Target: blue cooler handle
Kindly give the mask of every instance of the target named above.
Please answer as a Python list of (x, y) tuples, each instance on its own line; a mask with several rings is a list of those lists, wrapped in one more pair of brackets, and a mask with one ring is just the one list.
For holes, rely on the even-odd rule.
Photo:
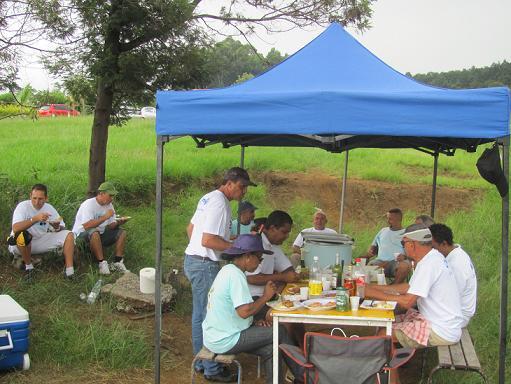
[(0, 330), (0, 339), (3, 338), (7, 337), (8, 341), (8, 345), (2, 346), (0, 346), (0, 351), (5, 350), (13, 349), (13, 345), (11, 335), (9, 331), (7, 330)]

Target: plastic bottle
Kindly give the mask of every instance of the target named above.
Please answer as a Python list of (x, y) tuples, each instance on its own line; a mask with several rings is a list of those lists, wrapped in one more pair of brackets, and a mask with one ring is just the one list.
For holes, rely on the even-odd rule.
[(343, 267), (340, 263), (340, 256), (338, 252), (336, 255), (336, 264), (332, 267), (332, 272), (334, 275), (336, 282), (335, 288), (342, 287), (343, 285)]
[(100, 293), (102, 282), (102, 281), (100, 278), (95, 284), (87, 297), (87, 302), (88, 304), (92, 304), (95, 303), (96, 300)]
[(318, 256), (314, 256), (313, 260), (314, 260), (310, 270), (309, 279), (309, 295), (314, 296), (321, 295), (322, 291), (322, 287), (321, 272), (319, 265), (319, 260)]

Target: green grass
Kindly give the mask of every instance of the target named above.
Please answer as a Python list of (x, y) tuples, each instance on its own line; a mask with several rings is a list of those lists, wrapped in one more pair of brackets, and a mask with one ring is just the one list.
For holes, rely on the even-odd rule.
[[(48, 364), (77, 370), (92, 367), (120, 370), (126, 367), (145, 368), (151, 361), (150, 330), (137, 328), (139, 324), (127, 322), (113, 311), (110, 303), (102, 302), (90, 308), (78, 300), (79, 293), (90, 289), (97, 277), (92, 266), (83, 268), (85, 279), (75, 285), (64, 284), (58, 274), (51, 275), (34, 286), (14, 285), (0, 282), (0, 290), (13, 295), (30, 312), (33, 331), (31, 353), (34, 358), (34, 369)], [(17, 201), (28, 197), (30, 185), (42, 181), (50, 187), (50, 200), (63, 216), (68, 226), (72, 225), (75, 213), (86, 192), (91, 119), (87, 117), (29, 120), (16, 119), (0, 121), (0, 209), (0, 237), (8, 235), (12, 210)], [(484, 370), (492, 382), (496, 381), (498, 338), (500, 254), (500, 200), (495, 190), (479, 177), (475, 165), (479, 153), (457, 153), (455, 157), (439, 157), (439, 185), (461, 188), (478, 188), (485, 191), (471, 212), (456, 212), (447, 217), (446, 223), (453, 228), (456, 239), (471, 255), (477, 270), (479, 283), (479, 309), (469, 327)], [(115, 181), (121, 192), (115, 203), (117, 212), (134, 217), (126, 226), (129, 234), (127, 249), (127, 265), (133, 271), (154, 264), (155, 232), (155, 213), (154, 196), (156, 159), (154, 121), (134, 120), (124, 126), (110, 128), (108, 147), (107, 178)], [(165, 145), (165, 195), (163, 259), (165, 272), (171, 267), (181, 269), (183, 252), (187, 242), (185, 229), (200, 196), (214, 187), (214, 181), (226, 168), (240, 164), (239, 148), (223, 149), (219, 145), (197, 150), (190, 138), (181, 138)], [(412, 150), (384, 150), (358, 149), (350, 152), (349, 177), (395, 183), (406, 188), (406, 184), (425, 184), (429, 189), (433, 160), (431, 156)], [(341, 176), (345, 156), (308, 148), (250, 148), (246, 150), (245, 163), (250, 172), (276, 171), (283, 172), (320, 172)], [(309, 227), (314, 201), (294, 201), (288, 210), (294, 219), (295, 225), (285, 248), (290, 249), (292, 241), (301, 228)], [(372, 228), (360, 228), (347, 221), (345, 231), (356, 238), (355, 255), (364, 253), (381, 223)], [(258, 216), (264, 216), (277, 208), (267, 197), (267, 189), (263, 185), (249, 190), (247, 198), (259, 207)], [(437, 381), (447, 383), (457, 378), (465, 383), (479, 383), (475, 375), (460, 376), (450, 373), (440, 373)], [(182, 314), (190, 310), (189, 292), (184, 292), (175, 310)], [(8, 257), (3, 246), (0, 252), (0, 262), (8, 264)], [(406, 212), (405, 223), (411, 221), (417, 212)]]

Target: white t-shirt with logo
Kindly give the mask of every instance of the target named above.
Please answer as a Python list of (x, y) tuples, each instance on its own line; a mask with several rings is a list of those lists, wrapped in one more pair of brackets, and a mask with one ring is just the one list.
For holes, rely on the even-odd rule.
[(457, 286), (452, 272), (444, 256), (436, 250), (432, 249), (418, 262), (409, 284), (408, 293), (418, 296), (417, 303), (419, 312), (431, 323), (432, 330), (439, 336), (444, 339), (453, 343), (459, 341), (462, 332), (463, 320), (460, 299)]
[(468, 325), (470, 318), (475, 314), (477, 298), (477, 281), (475, 269), (469, 256), (459, 245), (446, 256), (447, 262), (454, 275), (460, 296), (461, 300), (461, 307), (464, 320), (463, 327)]
[(324, 233), (331, 233), (335, 234), (338, 233), (334, 230), (330, 228), (325, 228), (321, 230), (316, 229), (313, 227), (311, 228), (307, 228), (301, 231), (296, 238), (293, 244), (293, 246), (299, 247), (300, 248), (303, 246), (304, 242), (303, 236), (302, 236), (301, 232), (305, 232)]
[(207, 257), (214, 261), (218, 261), (221, 253), (202, 246), (202, 239), (203, 233), (206, 233), (219, 236), (229, 242), (230, 236), (231, 212), (229, 201), (221, 191), (215, 190), (203, 196), (199, 201), (195, 212), (191, 220), (193, 225), (193, 229), (190, 241), (185, 251), (187, 255), (197, 255), (203, 257)]
[[(33, 224), (27, 231), (36, 239), (41, 237), (48, 232), (53, 232), (53, 227), (49, 223), (49, 221), (58, 219), (60, 216), (54, 207), (50, 203), (45, 203), (40, 210), (36, 209), (32, 204), (31, 200), (26, 200), (19, 203), (14, 210), (12, 221), (12, 225), (27, 220), (29, 220), (34, 216), (42, 212), (46, 212), (50, 214), (48, 221), (41, 221)], [(60, 222), (61, 227), (65, 227), (65, 223), (62, 219)], [(11, 236), (13, 233), (11, 230)]]
[[(274, 274), (275, 272), (280, 273), (293, 266), (292, 265), (288, 257), (284, 253), (279, 245), (272, 245), (264, 233), (261, 234), (264, 249), (275, 252), (271, 255), (263, 254), (263, 259), (262, 261), (254, 272), (245, 272), (246, 276), (261, 274)], [(264, 285), (258, 285), (248, 284), (251, 296), (262, 296), (264, 292)]]
[(114, 214), (108, 219), (96, 227), (99, 233), (103, 234), (107, 226), (113, 222), (115, 222), (115, 211), (111, 202), (105, 205), (101, 205), (97, 202), (96, 197), (92, 198), (88, 199), (81, 204), (76, 215), (75, 222), (72, 230), (76, 236), (85, 231), (83, 225), (89, 221), (98, 219), (106, 214), (108, 210), (113, 210)]

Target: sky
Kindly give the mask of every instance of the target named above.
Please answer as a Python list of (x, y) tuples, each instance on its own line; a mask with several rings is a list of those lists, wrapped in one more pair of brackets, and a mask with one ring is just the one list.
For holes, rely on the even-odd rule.
[[(372, 28), (362, 34), (348, 27), (348, 31), (368, 49), (389, 65), (402, 73), (410, 72), (415, 73), (437, 72), (476, 67), (488, 66), (496, 62), (511, 61), (511, 24), (509, 20), (511, 13), (511, 0), (378, 0), (373, 6)], [(324, 28), (310, 28), (306, 30), (296, 29), (278, 34), (254, 36), (250, 40), (259, 52), (265, 53), (274, 47), (282, 53), (292, 54), (305, 45), (322, 32)], [(37, 89), (52, 89), (56, 82), (41, 67), (33, 57), (28, 64), (20, 70), (21, 84), (31, 83)], [(212, 3), (218, 0), (208, 0)]]

